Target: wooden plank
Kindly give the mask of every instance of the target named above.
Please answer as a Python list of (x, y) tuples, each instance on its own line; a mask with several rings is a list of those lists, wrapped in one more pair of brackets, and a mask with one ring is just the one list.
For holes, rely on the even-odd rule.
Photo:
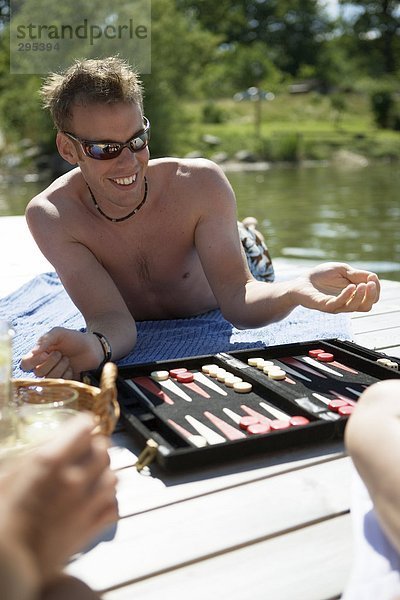
[(397, 347), (393, 347), (386, 349), (385, 348), (385, 353), (386, 353), (390, 356), (398, 358), (400, 358), (400, 346), (395, 346)]
[(394, 327), (400, 327), (400, 311), (390, 311), (382, 313), (373, 316), (360, 319), (352, 319), (352, 330), (354, 334), (364, 333), (368, 333), (383, 330), (390, 329)]
[(390, 353), (390, 349), (400, 346), (400, 326), (398, 326), (379, 331), (360, 333), (354, 336), (355, 342), (360, 345), (377, 351), (384, 350), (388, 353)]
[(245, 484), (157, 509), (148, 511), (119, 521), (115, 531), (109, 532), (104, 541), (80, 557), (67, 568), (70, 573), (82, 579), (95, 589), (104, 590), (193, 562), (201, 560), (288, 532), (294, 529), (345, 513), (350, 509), (350, 458), (335, 460)]
[(233, 600), (265, 600), (269, 598), (276, 600), (321, 600), (340, 596), (348, 580), (352, 562), (353, 545), (350, 516), (347, 514), (268, 540), (227, 553), (175, 570), (102, 594), (103, 600), (131, 600), (135, 598), (142, 600), (153, 600), (161, 595), (164, 600), (188, 598), (198, 600), (217, 598)]
[(300, 448), (287, 452), (256, 458), (250, 461), (236, 461), (230, 465), (216, 465), (200, 471), (173, 475), (165, 473), (152, 471), (152, 475), (138, 473), (134, 467), (128, 468), (118, 471), (118, 499), (120, 516), (124, 517), (151, 510), (200, 496), (225, 490), (240, 485), (259, 481), (263, 479), (303, 468), (315, 464), (331, 461), (344, 456), (343, 442), (339, 441), (332, 444), (312, 446), (308, 448)]

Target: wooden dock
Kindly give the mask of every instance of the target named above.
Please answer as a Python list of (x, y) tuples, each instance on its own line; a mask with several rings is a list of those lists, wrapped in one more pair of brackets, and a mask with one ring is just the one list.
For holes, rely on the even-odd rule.
[[(259, 457), (177, 475), (167, 475), (154, 465), (142, 475), (133, 467), (140, 449), (122, 432), (113, 436), (114, 446), (111, 450), (112, 465), (119, 477), (118, 493), (120, 514), (119, 523), (87, 551), (71, 562), (67, 570), (98, 590), (104, 600), (148, 600), (161, 597), (165, 600), (200, 600), (217, 598), (223, 600), (326, 600), (340, 597), (350, 574), (353, 553), (350, 508), (352, 467), (342, 443), (338, 441), (269, 454)], [(354, 342), (400, 358), (400, 282), (383, 281), (381, 300), (370, 313), (353, 315)], [(0, 295), (6, 293), (37, 272), (48, 269), (48, 265), (31, 248), (25, 247), (28, 254), (10, 255), (6, 275), (10, 279), (1, 283)], [(19, 221), (0, 224), (1, 244), (14, 243), (25, 233), (25, 224)]]

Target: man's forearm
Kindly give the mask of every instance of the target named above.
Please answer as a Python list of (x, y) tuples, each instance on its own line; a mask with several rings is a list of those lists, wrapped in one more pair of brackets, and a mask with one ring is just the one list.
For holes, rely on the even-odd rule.
[(237, 293), (230, 296), (228, 303), (221, 307), (222, 315), (236, 327), (240, 329), (247, 329), (261, 327), (280, 320), (286, 317), (297, 305), (293, 291), (293, 282), (266, 283), (253, 280), (249, 282)]

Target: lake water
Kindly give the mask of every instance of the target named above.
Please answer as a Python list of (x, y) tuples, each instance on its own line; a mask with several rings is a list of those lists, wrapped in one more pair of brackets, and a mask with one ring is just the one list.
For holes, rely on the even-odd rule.
[(262, 172), (231, 172), (227, 173), (236, 193), (239, 217), (253, 216), (258, 219), (260, 229), (266, 238), (273, 256), (317, 262), (335, 260), (344, 261), (378, 272), (382, 277), (400, 281), (400, 165), (387, 164), (349, 169), (330, 166), (271, 168)]
[[(332, 166), (288, 167), (277, 167), (256, 171), (228, 172), (227, 175), (233, 186), (237, 197), (239, 218), (252, 215), (258, 219), (260, 228), (266, 238), (273, 257), (310, 261), (314, 264), (321, 261), (334, 260), (344, 261), (377, 271), (382, 277), (400, 281), (400, 170), (397, 164), (373, 165), (362, 168), (345, 169)], [(17, 183), (0, 183), (0, 215), (22, 215), (29, 199), (47, 184), (42, 182), (28, 181)]]

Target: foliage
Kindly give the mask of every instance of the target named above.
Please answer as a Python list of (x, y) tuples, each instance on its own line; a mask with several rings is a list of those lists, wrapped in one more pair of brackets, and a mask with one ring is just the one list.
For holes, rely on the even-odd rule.
[(381, 89), (371, 93), (371, 105), (376, 124), (380, 127), (385, 128), (389, 128), (392, 123), (392, 118), (395, 104), (393, 94), (387, 89)]
[(312, 64), (315, 60), (317, 50), (321, 50), (321, 43), (319, 39), (329, 31), (331, 27), (329, 20), (321, 9), (318, 0), (273, 0), (269, 1), (257, 0), (220, 0), (216, 2), (212, 0), (177, 0), (178, 6), (189, 13), (192, 18), (200, 22), (204, 28), (221, 35), (225, 44), (233, 44), (237, 43), (243, 46), (262, 41), (270, 57), (278, 68), (292, 75), (296, 75), (302, 64)]
[[(352, 21), (349, 25), (353, 49), (362, 60), (363, 66), (371, 76), (380, 76), (384, 74), (395, 74), (400, 68), (400, 36), (399, 3), (395, 0), (352, 0), (351, 4), (358, 9)], [(346, 0), (338, 0), (341, 5), (349, 4)]]
[[(194, 24), (189, 24), (187, 19), (183, 14), (179, 14), (170, 0), (152, 0), (152, 73), (143, 77), (145, 88), (145, 108), (153, 126), (151, 147), (154, 155), (160, 155), (174, 151), (175, 132), (179, 129), (182, 117), (181, 111), (176, 109), (182, 97), (190, 94), (204, 66), (210, 59), (216, 45), (213, 35)], [(0, 127), (9, 139), (29, 137), (47, 147), (53, 146), (54, 132), (48, 116), (41, 111), (38, 92), (41, 80), (37, 74), (17, 75), (9, 73), (9, 40), (7, 27), (0, 37), (0, 97), (1, 118)], [(74, 3), (60, 5), (59, 19), (68, 24), (80, 10), (75, 1)], [(52, 0), (35, 1), (36, 10), (51, 11)], [(90, 56), (87, 41), (83, 39), (80, 58)], [(86, 0), (76, 0), (84, 5)], [(109, 11), (115, 10), (115, 6), (110, 6)], [(107, 54), (106, 46), (103, 56)], [(71, 55), (70, 62), (75, 57)]]
[(151, 74), (142, 76), (145, 89), (145, 110), (152, 123), (152, 132), (151, 151), (153, 156), (158, 156), (172, 154), (178, 151), (179, 146), (183, 132), (183, 125), (185, 118), (182, 108), (182, 99), (190, 97), (197, 87), (197, 83), (206, 64), (211, 60), (217, 44), (217, 38), (208, 32), (202, 31), (196, 23), (189, 23), (184, 14), (178, 12), (170, 0), (152, 0), (152, 65)]
[[(398, 76), (400, 72), (400, 43), (397, 2), (393, 0), (353, 0), (351, 17), (333, 19), (324, 9), (321, 0), (164, 0), (151, 0), (151, 73), (142, 76), (145, 88), (145, 110), (152, 123), (151, 153), (155, 156), (210, 149), (202, 147), (202, 137), (206, 132), (220, 137), (231, 153), (257, 137), (262, 146), (249, 148), (264, 155), (298, 157), (318, 145), (315, 140), (303, 139), (301, 144), (296, 134), (304, 128), (319, 132), (327, 126), (333, 130), (358, 131), (361, 114), (366, 118), (361, 127), (362, 132), (377, 125), (400, 129), (400, 112), (396, 99), (399, 91)], [(54, 131), (47, 114), (41, 110), (37, 93), (41, 83), (39, 75), (14, 75), (9, 72), (9, 51), (8, 28), (10, 0), (0, 0), (0, 129), (8, 140), (31, 139), (48, 149), (54, 147)], [(112, 17), (118, 7), (127, 11), (131, 2), (109, 2), (105, 8), (86, 0), (54, 4), (53, 0), (13, 0), (13, 17), (28, 6), (38, 16), (45, 13), (61, 15), (67, 22), (90, 5), (103, 20)], [(259, 103), (260, 114), (255, 110), (257, 103), (225, 101), (253, 86), (273, 92), (279, 100)], [(315, 91), (299, 99), (287, 94), (288, 85), (312, 80)], [(263, 129), (278, 123), (283, 137), (279, 141)], [(323, 141), (314, 155), (326, 157), (331, 141)], [(90, 47), (82, 42), (78, 57), (90, 56)], [(261, 135), (255, 134), (255, 118), (263, 120)], [(364, 100), (362, 113), (353, 102), (356, 97)], [(350, 101), (349, 92), (357, 92)], [(135, 64), (135, 54), (128, 57)], [(351, 3), (339, 0), (343, 6)], [(340, 143), (340, 135), (333, 143)], [(109, 53), (106, 46), (101, 52)], [(387, 87), (388, 73), (391, 78)]]

